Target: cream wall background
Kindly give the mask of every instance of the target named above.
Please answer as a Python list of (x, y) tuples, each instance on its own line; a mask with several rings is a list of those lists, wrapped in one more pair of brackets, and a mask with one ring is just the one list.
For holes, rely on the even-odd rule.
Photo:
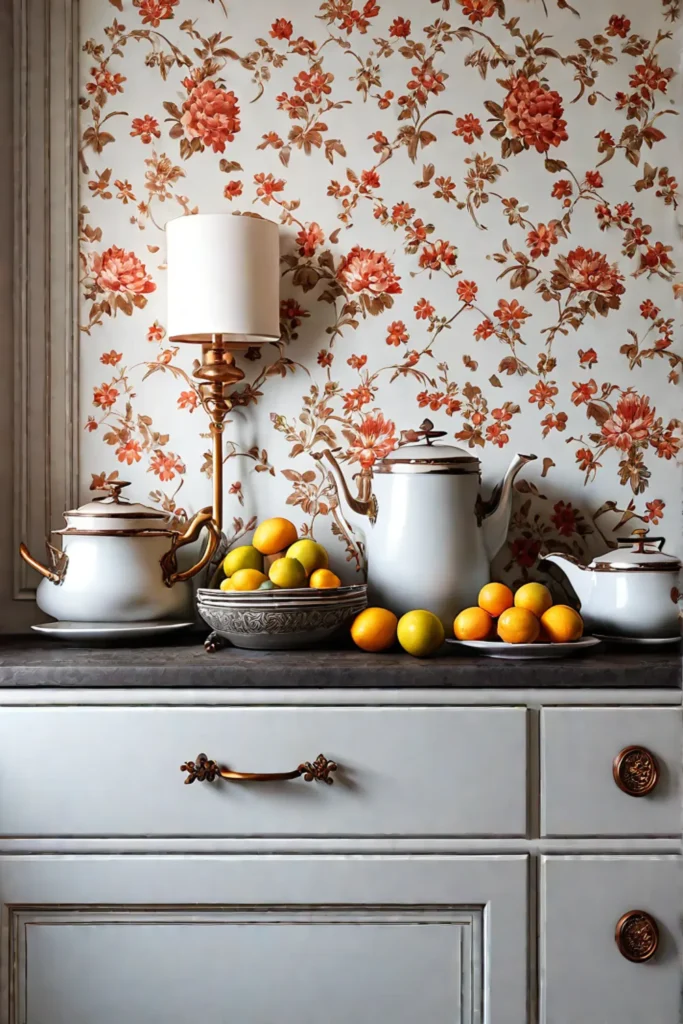
[(285, 514), (328, 546), (337, 567), (352, 576), (358, 556), (344, 532), (332, 483), (310, 452), (340, 446), (350, 473), (370, 464), (427, 416), (456, 443), (472, 446), (482, 460), (486, 486), (495, 483), (516, 450), (539, 455), (518, 486), (508, 546), (495, 569), (516, 579), (529, 574), (539, 551), (561, 548), (583, 556), (644, 522), (681, 553), (680, 420), (680, 248), (676, 212), (679, 142), (677, 0), (424, 0), (300, 2), (279, 0), (80, 0), (80, 166), (82, 487), (96, 487), (116, 473), (133, 483), (130, 492), (182, 515), (210, 502), (207, 423), (191, 377), (194, 349), (169, 345), (165, 335), (164, 224), (171, 217), (199, 212), (250, 212), (282, 222), (282, 343), (250, 352), (227, 434), (226, 526), (240, 537), (256, 517)]

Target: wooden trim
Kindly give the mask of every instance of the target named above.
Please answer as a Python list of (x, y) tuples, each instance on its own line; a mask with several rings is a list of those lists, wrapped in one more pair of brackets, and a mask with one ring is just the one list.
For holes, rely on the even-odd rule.
[(14, 387), (12, 587), (12, 601), (33, 601), (38, 578), (17, 555), (22, 539), (36, 555), (42, 556), (46, 534), (61, 523), (61, 513), (76, 503), (78, 487), (78, 421), (77, 240), (77, 73), (78, 65), (77, 0), (14, 0), (12, 11), (13, 28), (14, 142)]

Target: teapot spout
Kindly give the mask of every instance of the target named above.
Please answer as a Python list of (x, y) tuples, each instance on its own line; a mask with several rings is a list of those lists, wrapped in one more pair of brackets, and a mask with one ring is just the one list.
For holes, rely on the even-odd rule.
[(358, 497), (353, 497), (345, 477), (333, 451), (327, 449), (319, 453), (312, 453), (313, 458), (320, 460), (325, 459), (328, 463), (338, 491), (345, 501), (350, 511), (362, 516), (369, 518), (370, 522), (374, 524), (377, 514), (377, 501), (371, 489), (372, 481), (372, 471), (364, 469), (357, 475), (358, 483)]
[(482, 523), (484, 534), (484, 542), (490, 561), (494, 558), (505, 542), (507, 538), (512, 508), (512, 491), (515, 478), (523, 466), (538, 458), (534, 455), (517, 454), (512, 461), (501, 484), (497, 485), (488, 501), (481, 501), (478, 508), (478, 514)]

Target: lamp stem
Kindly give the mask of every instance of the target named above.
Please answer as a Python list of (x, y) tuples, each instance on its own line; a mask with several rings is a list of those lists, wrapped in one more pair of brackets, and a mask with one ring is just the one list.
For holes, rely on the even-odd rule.
[[(211, 398), (212, 420), (210, 428), (212, 437), (213, 518), (219, 532), (223, 529), (223, 427), (224, 419), (230, 407), (230, 403), (226, 402), (224, 393), (225, 387), (223, 380), (214, 379), (211, 383)], [(221, 334), (214, 334), (211, 347), (215, 360), (221, 360), (223, 356), (223, 340)]]

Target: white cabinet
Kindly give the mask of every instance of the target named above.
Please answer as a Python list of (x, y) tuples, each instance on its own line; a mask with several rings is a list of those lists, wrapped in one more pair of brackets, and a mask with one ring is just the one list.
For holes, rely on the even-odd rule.
[[(681, 858), (676, 856), (546, 856), (541, 864), (541, 1024), (675, 1024), (681, 1008), (681, 963), (683, 951), (680, 924), (681, 896)], [(616, 925), (628, 912), (641, 912), (633, 919), (635, 930), (621, 940), (625, 952), (637, 956), (647, 956), (657, 943), (653, 957), (642, 962), (632, 962), (621, 953), (615, 938)]]
[(520, 1024), (526, 1019), (527, 925), (527, 858), (523, 856), (333, 857), (8, 857), (0, 858), (0, 878), (5, 940), (2, 952), (2, 989), (10, 995), (0, 1011), (1, 1024), (186, 1024), (195, 1019), (207, 1024), (416, 1024)]

